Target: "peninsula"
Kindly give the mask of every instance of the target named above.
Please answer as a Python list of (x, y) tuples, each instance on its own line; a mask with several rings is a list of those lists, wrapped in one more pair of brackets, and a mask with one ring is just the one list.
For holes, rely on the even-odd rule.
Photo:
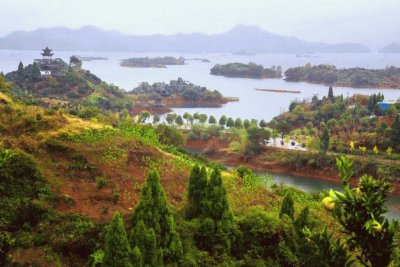
[(301, 81), (305, 82), (330, 85), (360, 88), (400, 88), (400, 68), (392, 66), (381, 69), (350, 68), (346, 69), (338, 69), (333, 65), (324, 64), (316, 65), (306, 64), (305, 66), (290, 68), (286, 70), (284, 74), (287, 81), (293, 81), (297, 82)]

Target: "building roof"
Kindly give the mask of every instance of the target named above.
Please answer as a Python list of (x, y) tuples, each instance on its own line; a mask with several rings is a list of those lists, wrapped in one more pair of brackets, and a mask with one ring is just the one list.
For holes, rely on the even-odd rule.
[(44, 56), (51, 56), (55, 54), (51, 53), (53, 51), (47, 47), (44, 49), (42, 49), (43, 53), (40, 53)]

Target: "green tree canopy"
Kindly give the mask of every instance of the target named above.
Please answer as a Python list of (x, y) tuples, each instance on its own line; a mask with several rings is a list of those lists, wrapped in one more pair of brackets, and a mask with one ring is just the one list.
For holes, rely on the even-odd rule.
[(106, 229), (105, 241), (104, 252), (104, 256), (102, 266), (107, 267), (128, 267), (133, 266), (130, 261), (130, 248), (129, 244), (125, 230), (123, 221), (119, 213), (116, 211), (112, 220)]
[(130, 237), (132, 247), (138, 246), (142, 256), (144, 264), (151, 264), (151, 262), (147, 262), (148, 256), (145, 251), (140, 250), (139, 237), (146, 233), (147, 239), (152, 239), (152, 231), (154, 231), (155, 238), (157, 241), (157, 253), (160, 257), (162, 256), (164, 264), (175, 263), (179, 260), (183, 252), (182, 244), (178, 234), (176, 231), (175, 221), (170, 211), (164, 191), (160, 183), (160, 178), (158, 172), (154, 170), (150, 170), (148, 175), (146, 183), (143, 187), (141, 198), (132, 216), (132, 221), (133, 225), (137, 225), (142, 222), (145, 226), (146, 230), (144, 231), (138, 227), (132, 229)]

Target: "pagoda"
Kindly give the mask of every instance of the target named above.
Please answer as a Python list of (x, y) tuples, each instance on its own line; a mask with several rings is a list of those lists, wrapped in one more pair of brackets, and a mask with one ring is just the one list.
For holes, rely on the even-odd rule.
[(41, 50), (44, 52), (40, 54), (42, 55), (44, 60), (52, 60), (52, 56), (55, 54), (51, 53), (53, 51), (47, 47), (46, 48)]

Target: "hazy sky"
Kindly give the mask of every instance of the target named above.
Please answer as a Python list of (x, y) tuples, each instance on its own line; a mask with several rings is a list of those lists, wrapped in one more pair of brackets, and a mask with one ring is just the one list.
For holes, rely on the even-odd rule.
[(238, 24), (258, 25), (268, 31), (285, 35), (293, 35), (305, 40), (331, 42), (351, 41), (377, 45), (391, 41), (400, 41), (400, 0), (241, 0), (93, 0), (0, 0), (0, 36), (16, 30), (33, 30), (39, 27), (65, 26), (72, 28), (78, 28), (85, 25), (92, 25), (107, 29), (115, 29), (124, 33), (135, 34), (148, 34), (161, 33), (168, 34), (181, 32), (186, 33), (196, 32), (217, 33), (226, 31)]

